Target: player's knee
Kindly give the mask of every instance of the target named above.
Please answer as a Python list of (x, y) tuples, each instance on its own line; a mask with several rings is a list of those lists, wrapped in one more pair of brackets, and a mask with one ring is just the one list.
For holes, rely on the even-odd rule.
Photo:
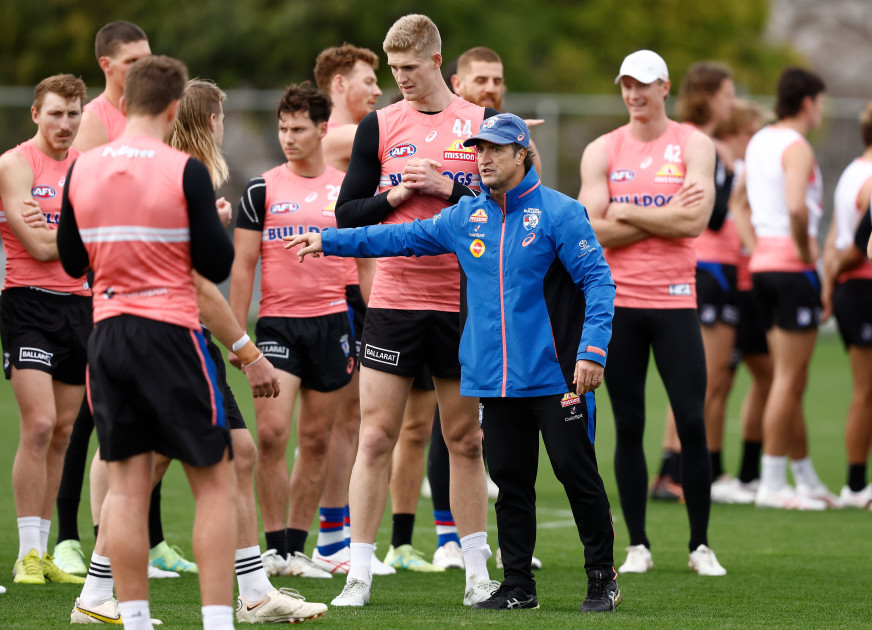
[(239, 483), (250, 482), (252, 477), (257, 457), (257, 451), (253, 440), (245, 429), (247, 436), (237, 437), (237, 431), (232, 431), (234, 456), (233, 463), (236, 475)]
[(457, 456), (469, 459), (481, 459), (482, 455), (482, 448), (480, 431), (476, 430), (459, 434), (455, 434), (450, 436), (445, 436), (446, 445), (451, 456)]
[(330, 437), (330, 430), (325, 427), (320, 427), (316, 428), (311, 428), (301, 431), (299, 435), (299, 442), (300, 452), (305, 454), (306, 456), (320, 459), (326, 456), (329, 447)]
[(268, 423), (258, 424), (257, 435), (258, 442), (257, 448), (260, 453), (261, 457), (269, 457), (279, 453), (284, 453), (286, 448), (289, 436), (289, 431), (287, 427), (280, 426)]
[(367, 462), (371, 462), (384, 459), (389, 459), (391, 453), (396, 443), (396, 438), (390, 435), (379, 427), (361, 427), (358, 451), (358, 457), (362, 457)]
[[(21, 443), (25, 448), (35, 450), (44, 451), (49, 448), (54, 436), (56, 424), (54, 418), (47, 416), (41, 415), (39, 416), (31, 416), (22, 420), (21, 439)], [(69, 439), (69, 434), (67, 434), (67, 443)]]

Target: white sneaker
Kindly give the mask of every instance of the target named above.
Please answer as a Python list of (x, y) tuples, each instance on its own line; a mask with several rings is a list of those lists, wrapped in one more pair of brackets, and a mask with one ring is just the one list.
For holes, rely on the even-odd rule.
[[(121, 625), (121, 617), (117, 601), (114, 597), (101, 603), (97, 606), (86, 607), (77, 596), (71, 615), (71, 624), (104, 624)], [(162, 625), (161, 621), (157, 619), (151, 619), (152, 625)]]
[(721, 576), (726, 575), (727, 571), (720, 565), (713, 551), (705, 545), (699, 545), (697, 549), (689, 554), (689, 567), (702, 576)]
[(711, 485), (711, 499), (713, 503), (728, 504), (749, 504), (754, 503), (755, 493), (745, 488), (739, 480), (728, 475), (723, 475)]
[(317, 546), (313, 552), (312, 561), (316, 567), (332, 574), (347, 574), (350, 569), (350, 547), (344, 547), (333, 554), (325, 556), (320, 553)]
[(393, 575), (397, 573), (396, 569), (386, 564), (379, 559), (376, 554), (376, 546), (374, 546), (373, 553), (371, 559), (371, 571), (372, 575)]
[(286, 559), (279, 555), (275, 549), (269, 549), (260, 556), (266, 572), (269, 577), (274, 577), (282, 575), (287, 565)]
[(825, 503), (827, 507), (837, 509), (841, 507), (837, 496), (828, 489), (821, 481), (816, 484), (812, 485), (797, 483), (796, 488), (796, 493), (801, 496), (821, 501)]
[(179, 578), (180, 574), (176, 572), (172, 571), (166, 571), (149, 564), (148, 567), (148, 579), (155, 579)]
[(309, 578), (332, 578), (332, 574), (317, 567), (310, 558), (301, 552), (297, 551), (292, 555), (288, 555), (285, 568), (281, 571), (281, 575), (286, 576), (293, 576)]
[(790, 486), (785, 486), (777, 491), (770, 491), (761, 485), (755, 498), (755, 505), (758, 507), (764, 507), (791, 510), (814, 511), (821, 511), (826, 509), (826, 503), (820, 500), (800, 495)]
[(488, 498), (494, 499), (498, 498), (499, 492), (499, 488), (495, 482), (493, 481), (488, 473), (486, 473), (486, 477), (487, 493)]
[(454, 541), (450, 541), (437, 548), (433, 556), (433, 560), (432, 564), (447, 569), (465, 569), (464, 559), (460, 545)]
[(847, 485), (842, 488), (839, 498), (840, 507), (845, 508), (854, 507), (852, 508), (866, 509), (872, 507), (872, 483), (861, 490), (857, 492), (852, 491)]
[(482, 602), (490, 598), (493, 593), (500, 587), (499, 581), (490, 580), (476, 583), (466, 590), (463, 599), (463, 605), (468, 606), (473, 606), (474, 604)]
[(644, 573), (653, 568), (653, 561), (651, 551), (644, 545), (643, 544), (632, 546), (626, 548), (628, 554), (624, 563), (617, 571), (622, 574), (629, 573)]
[(6, 588), (4, 586), (0, 585), (0, 594), (2, 594), (6, 593)]
[(422, 481), (420, 492), (420, 494), (423, 498), (432, 499), (432, 490), (429, 481), (428, 477), (425, 476)]
[(288, 588), (281, 588), (270, 591), (260, 601), (253, 603), (240, 596), (237, 601), (236, 610), (236, 620), (241, 623), (296, 623), (318, 618), (324, 615), (328, 609), (325, 604), (306, 602), (296, 589)]
[(349, 578), (346, 583), (341, 594), (332, 600), (331, 605), (342, 607), (361, 607), (369, 603), (371, 586), (365, 581), (353, 578)]
[[(541, 560), (534, 556), (532, 556), (531, 561), (531, 570), (538, 570), (542, 569), (542, 564)], [(501, 553), (501, 550), (498, 548), (496, 555), (495, 563), (497, 569), (502, 569), (503, 565)]]

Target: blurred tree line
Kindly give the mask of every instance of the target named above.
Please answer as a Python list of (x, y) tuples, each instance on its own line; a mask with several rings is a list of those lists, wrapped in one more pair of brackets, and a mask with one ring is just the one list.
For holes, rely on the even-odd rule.
[[(187, 62), (192, 75), (213, 78), (223, 87), (276, 88), (311, 77), (316, 54), (325, 47), (348, 42), (373, 49), (384, 59), (380, 43), (393, 21), (404, 14), (424, 11), (437, 23), (443, 38), (443, 53), (447, 63), (471, 46), (484, 45), (495, 49), (503, 58), (509, 89), (520, 92), (615, 93), (613, 82), (623, 56), (636, 49), (652, 48), (666, 59), (675, 80), (696, 59), (719, 59), (733, 66), (739, 85), (749, 92), (771, 93), (782, 66), (796, 59), (792, 51), (767, 44), (762, 36), (768, 16), (770, 1), (699, 2), (695, 0), (574, 0), (481, 2), (477, 0), (440, 0), (426, 4), (404, 0), (198, 0), (3, 0), (0, 4), (0, 85), (33, 85), (45, 76), (66, 71), (82, 76), (91, 88), (102, 88), (102, 76), (93, 56), (94, 33), (107, 22), (122, 18), (139, 24), (148, 34), (153, 52), (175, 56)], [(379, 73), (383, 87), (390, 85), (390, 71), (382, 64)]]

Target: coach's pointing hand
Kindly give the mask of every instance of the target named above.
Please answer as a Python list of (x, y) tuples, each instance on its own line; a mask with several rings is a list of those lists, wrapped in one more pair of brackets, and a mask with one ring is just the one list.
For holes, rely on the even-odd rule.
[(310, 254), (314, 258), (319, 257), (319, 253), (323, 251), (321, 244), (321, 235), (317, 232), (309, 232), (305, 234), (290, 236), (286, 236), (281, 239), (288, 242), (283, 248), (290, 249), (298, 244), (305, 243), (305, 246), (298, 251), (298, 258), (301, 263), (306, 254)]

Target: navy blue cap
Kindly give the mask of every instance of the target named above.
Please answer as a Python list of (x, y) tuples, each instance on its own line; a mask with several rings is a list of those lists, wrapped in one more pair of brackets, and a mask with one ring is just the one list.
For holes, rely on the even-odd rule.
[(465, 141), (464, 146), (473, 146), (482, 141), (486, 141), (501, 145), (516, 143), (525, 148), (529, 148), (529, 131), (525, 122), (519, 117), (510, 113), (502, 113), (486, 119), (482, 122), (479, 133)]

